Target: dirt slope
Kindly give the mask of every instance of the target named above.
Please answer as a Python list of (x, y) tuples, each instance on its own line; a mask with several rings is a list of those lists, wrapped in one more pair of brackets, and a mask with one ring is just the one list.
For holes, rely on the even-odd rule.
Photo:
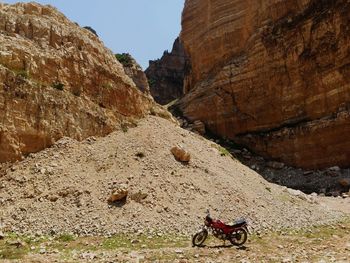
[[(28, 158), (8, 169), (0, 177), (0, 230), (30, 233), (61, 233), (71, 232), (79, 234), (107, 235), (114, 233), (140, 231), (175, 232), (192, 233), (201, 224), (206, 208), (211, 209), (212, 215), (228, 221), (240, 216), (247, 217), (254, 229), (267, 229), (272, 226), (281, 227), (295, 227), (332, 221), (340, 216), (340, 212), (331, 212), (326, 207), (322, 207), (311, 197), (267, 182), (259, 175), (230, 157), (214, 143), (187, 131), (166, 120), (152, 116), (140, 121), (134, 129), (124, 127), (123, 131), (117, 131), (103, 138), (90, 138), (82, 142), (64, 138), (48, 149), (36, 154), (31, 154)], [(119, 184), (128, 184), (129, 194), (125, 204), (109, 205), (107, 201), (111, 191)], [(188, 165), (177, 162), (169, 151), (175, 144), (180, 144), (191, 153), (192, 159)], [(148, 196), (142, 200), (137, 200), (142, 194)]]

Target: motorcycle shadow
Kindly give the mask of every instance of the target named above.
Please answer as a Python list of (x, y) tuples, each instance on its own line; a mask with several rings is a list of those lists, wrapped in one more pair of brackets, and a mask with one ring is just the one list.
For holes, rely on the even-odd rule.
[(240, 246), (230, 245), (232, 244), (227, 245), (223, 244), (225, 245), (202, 245), (198, 247), (203, 248), (215, 249), (222, 248), (236, 248), (238, 250), (249, 251), (249, 248), (245, 246)]

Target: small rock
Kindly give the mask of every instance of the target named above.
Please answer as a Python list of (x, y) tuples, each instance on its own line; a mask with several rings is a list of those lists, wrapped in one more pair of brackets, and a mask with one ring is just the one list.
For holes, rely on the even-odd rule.
[(5, 234), (4, 233), (0, 231), (0, 240), (5, 238)]
[(80, 254), (80, 258), (83, 259), (88, 260), (92, 260), (96, 258), (96, 254), (88, 252), (83, 252), (85, 253)]
[(334, 166), (329, 168), (326, 170), (331, 171), (335, 171), (339, 172), (341, 170), (340, 167), (336, 166)]
[(271, 161), (267, 163), (267, 166), (274, 169), (280, 169), (284, 168), (285, 164), (284, 166), (284, 163), (272, 161)]
[(126, 198), (128, 194), (128, 192), (127, 185), (123, 184), (119, 184), (121, 185), (117, 186), (108, 199), (108, 202), (114, 202), (122, 200)]
[(326, 170), (326, 174), (329, 176), (335, 177), (340, 175), (340, 173), (341, 169), (337, 166), (333, 166), (335, 167), (331, 167)]
[(176, 254), (183, 254), (184, 253), (183, 250), (177, 249), (175, 251)]
[(59, 197), (56, 195), (49, 195), (47, 198), (48, 200), (52, 202), (56, 202), (57, 201)]
[(206, 131), (205, 126), (203, 122), (199, 120), (196, 120), (193, 124), (192, 126), (193, 130), (197, 132), (201, 135), (204, 135)]
[(313, 173), (313, 171), (305, 171), (304, 170), (303, 175), (309, 175)]

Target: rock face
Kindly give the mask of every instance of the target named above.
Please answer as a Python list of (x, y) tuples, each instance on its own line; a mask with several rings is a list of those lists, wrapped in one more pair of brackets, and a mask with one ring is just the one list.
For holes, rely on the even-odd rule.
[(153, 100), (138, 91), (131, 79), (125, 75), (123, 68), (117, 61), (114, 56), (93, 33), (69, 21), (66, 17), (50, 6), (42, 6), (34, 3), (9, 5), (0, 3), (0, 147), (0, 162), (17, 160), (26, 154), (38, 151), (51, 145), (55, 141), (63, 136), (79, 139), (94, 135), (105, 135), (112, 131), (119, 122), (126, 119), (141, 117), (147, 113), (154, 104)]
[(321, 168), (337, 165), (346, 168), (350, 163), (350, 2), (346, 0), (273, 0), (269, 1), (217, 0), (186, 0), (183, 16), (181, 39), (191, 59), (191, 69), (185, 80), (185, 96), (178, 105), (186, 117), (191, 120), (201, 120), (210, 131), (224, 138), (232, 139), (267, 158), (285, 162), (290, 165), (307, 168)]
[(182, 44), (178, 37), (174, 42), (172, 51), (170, 53), (166, 51), (161, 59), (153, 61), (150, 61), (150, 65), (145, 72), (149, 80), (150, 84), (151, 93), (156, 102), (162, 105), (168, 104), (170, 102), (183, 96), (183, 88), (184, 74), (187, 66), (188, 60), (186, 55)]
[(127, 53), (123, 53), (121, 54), (116, 54), (116, 57), (119, 61), (123, 65), (125, 73), (131, 78), (139, 89), (141, 91), (146, 94), (150, 94), (150, 89), (149, 87), (147, 78), (141, 67), (131, 55)]

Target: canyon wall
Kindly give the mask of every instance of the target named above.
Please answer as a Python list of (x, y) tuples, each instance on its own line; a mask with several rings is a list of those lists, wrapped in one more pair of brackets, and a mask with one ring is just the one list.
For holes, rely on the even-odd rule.
[(106, 48), (96, 35), (72, 22), (54, 8), (33, 3), (24, 4), (20, 3), (15, 5), (0, 4), (0, 162), (17, 160), (29, 153), (38, 151), (53, 144), (57, 140), (65, 135), (80, 140), (92, 135), (103, 136), (114, 130), (119, 123), (144, 116), (154, 107), (154, 101), (140, 92), (132, 81), (125, 73), (122, 66), (116, 59), (113, 53)]
[(337, 165), (344, 167), (350, 167), (350, 2), (346, 0), (273, 0), (269, 1), (247, 0), (187, 0), (183, 14), (181, 39), (191, 60), (191, 71), (186, 75), (184, 91), (186, 95), (177, 105), (189, 120), (202, 120), (208, 130), (224, 138), (231, 139), (270, 159), (279, 160), (294, 166), (314, 169)]
[(153, 61), (150, 61), (149, 66), (145, 72), (149, 81), (150, 85), (150, 90), (152, 95), (156, 102), (163, 105), (167, 104), (172, 101), (179, 98), (183, 96), (183, 82), (187, 64), (188, 63), (188, 59), (186, 55), (182, 44), (178, 37), (175, 41), (171, 52), (165, 51), (161, 59)]

